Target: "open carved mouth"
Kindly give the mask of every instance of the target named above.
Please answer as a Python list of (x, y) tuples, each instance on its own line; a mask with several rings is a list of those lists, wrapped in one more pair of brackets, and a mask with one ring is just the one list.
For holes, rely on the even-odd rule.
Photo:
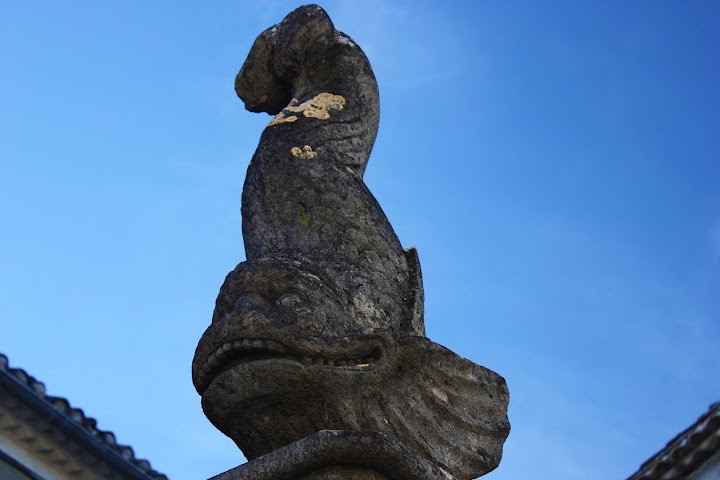
[(200, 367), (198, 373), (198, 383), (203, 391), (208, 388), (212, 381), (223, 373), (239, 366), (262, 360), (281, 360), (294, 361), (306, 366), (328, 367), (360, 370), (369, 368), (381, 357), (381, 350), (378, 346), (374, 346), (367, 353), (353, 354), (349, 352), (334, 355), (330, 354), (304, 353), (292, 350), (277, 341), (253, 338), (242, 338), (226, 342), (212, 352)]

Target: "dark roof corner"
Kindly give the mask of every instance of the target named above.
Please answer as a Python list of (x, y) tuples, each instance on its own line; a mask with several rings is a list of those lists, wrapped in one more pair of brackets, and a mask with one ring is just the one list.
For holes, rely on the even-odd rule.
[(697, 470), (712, 457), (720, 452), (720, 402), (716, 402), (692, 425), (668, 442), (664, 448), (642, 464), (639, 470), (626, 480), (679, 480), (684, 479), (691, 473)]
[[(27, 411), (22, 417), (36, 418), (38, 422), (47, 422), (54, 430), (62, 433), (61, 437), (73, 442), (82, 448), (85, 454), (104, 464), (108, 474), (118, 473), (124, 478), (136, 480), (167, 480), (167, 476), (152, 469), (148, 460), (136, 459), (133, 449), (129, 446), (118, 444), (112, 432), (97, 429), (97, 420), (85, 415), (82, 409), (72, 407), (66, 398), (47, 396), (45, 385), (20, 368), (11, 368), (6, 355), (0, 353), (0, 408), (5, 402), (8, 409), (0, 409), (0, 423), (4, 418), (10, 417), (13, 411), (21, 408)], [(6, 411), (11, 413), (3, 415)]]

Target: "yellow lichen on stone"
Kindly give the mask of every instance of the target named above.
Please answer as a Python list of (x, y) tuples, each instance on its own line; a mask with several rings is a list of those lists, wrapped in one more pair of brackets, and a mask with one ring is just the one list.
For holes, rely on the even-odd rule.
[(294, 115), (289, 116), (285, 116), (285, 112), (281, 111), (280, 113), (275, 116), (272, 121), (268, 123), (267, 127), (268, 127), (282, 123), (289, 123), (294, 122), (299, 118)]
[(305, 118), (314, 118), (322, 120), (328, 120), (331, 116), (330, 111), (339, 111), (343, 110), (345, 103), (345, 98), (340, 95), (336, 95), (326, 92), (317, 95), (312, 99), (299, 104), (296, 98), (268, 124), (268, 127), (282, 123), (294, 122), (299, 118), (294, 115), (287, 115), (287, 113), (302, 113)]
[(302, 149), (299, 147), (291, 147), (291, 154), (296, 157), (304, 159), (312, 159), (317, 156), (317, 152), (313, 151), (309, 145), (305, 145)]
[(317, 95), (312, 99), (297, 105), (290, 105), (284, 110), (291, 112), (303, 113), (306, 118), (315, 118), (325, 120), (330, 119), (330, 111), (336, 110), (339, 111), (343, 109), (345, 104), (345, 99), (340, 95), (336, 95), (326, 92), (324, 92)]

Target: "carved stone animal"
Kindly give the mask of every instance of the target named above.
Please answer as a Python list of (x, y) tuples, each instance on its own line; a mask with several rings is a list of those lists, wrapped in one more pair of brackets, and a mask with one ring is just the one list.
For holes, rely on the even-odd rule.
[(242, 199), (243, 233), (247, 259), (228, 275), (218, 297), (211, 325), (201, 337), (193, 363), (193, 380), (209, 420), (234, 440), (250, 460), (325, 430), (366, 431), (390, 435), (451, 478), (470, 479), (496, 468), (509, 427), (507, 419), (508, 390), (501, 376), (461, 358), (424, 337), (422, 278), (416, 250), (404, 250), (384, 213), (362, 179), (378, 128), (379, 110), (377, 83), (365, 54), (348, 36), (336, 30), (322, 8), (312, 5), (293, 10), (282, 22), (259, 35), (236, 79), (235, 89), (249, 111), (275, 114), (264, 131), (247, 172)]
[[(258, 37), (236, 79), (236, 90), (249, 110), (277, 114), (264, 131), (247, 172), (242, 201), (243, 233), (248, 261), (269, 257), (303, 258), (320, 268), (342, 292), (340, 296), (349, 302), (349, 309), (338, 330), (326, 323), (305, 326), (318, 334), (336, 334), (371, 327), (423, 334), (421, 312), (413, 312), (413, 305), (422, 305), (410, 287), (410, 273), (405, 253), (387, 218), (362, 179), (376, 135), (379, 118), (378, 88), (370, 64), (361, 49), (347, 36), (336, 30), (322, 8), (310, 6), (292, 12), (282, 23), (267, 30)], [(349, 312), (356, 325), (347, 325)]]

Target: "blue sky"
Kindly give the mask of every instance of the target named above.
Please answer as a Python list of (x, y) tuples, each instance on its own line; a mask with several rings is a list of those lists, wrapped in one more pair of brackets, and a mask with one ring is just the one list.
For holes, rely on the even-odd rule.
[[(708, 1), (524, 1), (366, 1), (323, 2), (337, 28), (352, 36), (370, 57), (381, 91), (381, 127), (365, 178), (406, 246), (417, 246), (425, 279), (427, 333), (431, 339), (504, 376), (510, 388), (512, 429), (500, 467), (485, 478), (597, 479), (624, 478), (720, 397), (720, 39), (720, 3)], [(235, 446), (205, 420), (190, 379), (190, 364), (198, 339), (210, 321), (215, 297), (226, 273), (244, 259), (239, 208), (245, 170), (268, 116), (247, 113), (233, 91), (233, 80), (256, 35), (300, 4), (286, 1), (244, 2), (32, 2), (6, 1), (0, 4), (0, 352), (46, 384), (49, 394), (65, 397), (174, 480), (208, 478), (244, 461)]]

